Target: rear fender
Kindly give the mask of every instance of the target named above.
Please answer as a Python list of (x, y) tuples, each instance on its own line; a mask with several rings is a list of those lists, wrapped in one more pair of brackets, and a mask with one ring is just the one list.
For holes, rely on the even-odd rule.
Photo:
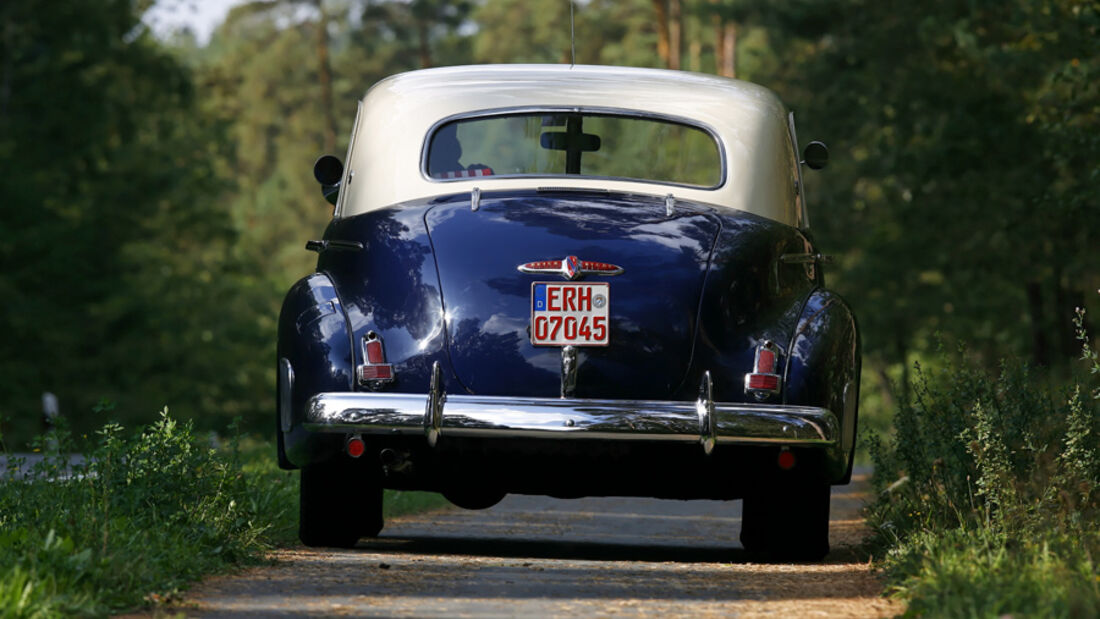
[(287, 294), (280, 312), (278, 346), (277, 428), (279, 465), (285, 469), (298, 468), (340, 451), (339, 436), (312, 436), (301, 427), (307, 399), (319, 392), (350, 391), (353, 387), (354, 367), (351, 332), (343, 306), (331, 279), (323, 273), (314, 273), (297, 282)]
[(811, 294), (804, 306), (795, 333), (788, 350), (784, 402), (790, 404), (820, 406), (830, 409), (841, 423), (841, 441), (828, 458), (830, 479), (834, 484), (845, 483), (850, 479), (856, 432), (861, 356), (858, 330), (854, 316), (846, 302), (833, 292), (819, 289)]

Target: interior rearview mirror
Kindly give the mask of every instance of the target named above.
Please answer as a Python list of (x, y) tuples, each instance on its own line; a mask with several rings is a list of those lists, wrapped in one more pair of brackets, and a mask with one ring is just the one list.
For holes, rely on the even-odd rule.
[(803, 153), (803, 163), (812, 169), (817, 170), (825, 168), (828, 162), (829, 156), (828, 148), (823, 142), (817, 141), (812, 141), (805, 146)]
[(552, 150), (557, 150), (589, 152), (598, 151), (601, 146), (601, 140), (598, 135), (581, 133), (577, 134), (566, 132), (543, 132), (540, 136), (540, 144), (542, 148)]
[(332, 155), (323, 155), (316, 160), (313, 170), (315, 178), (322, 186), (322, 192), (327, 201), (335, 206), (339, 192), (339, 187), (344, 171), (342, 162), (336, 157)]

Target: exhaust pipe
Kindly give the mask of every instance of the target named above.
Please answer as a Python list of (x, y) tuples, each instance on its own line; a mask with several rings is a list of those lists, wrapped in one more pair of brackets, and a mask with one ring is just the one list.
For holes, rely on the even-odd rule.
[(410, 467), (412, 463), (409, 459), (409, 453), (405, 451), (400, 451), (390, 448), (385, 448), (380, 451), (379, 455), (385, 474), (397, 473), (401, 473)]

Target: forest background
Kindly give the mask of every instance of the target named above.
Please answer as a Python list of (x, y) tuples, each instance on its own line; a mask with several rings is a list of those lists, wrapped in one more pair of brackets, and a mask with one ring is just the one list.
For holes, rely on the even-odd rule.
[[(320, 236), (332, 213), (311, 176), (312, 161), (322, 152), (343, 155), (357, 100), (378, 78), (426, 66), (494, 62), (569, 62), (570, 5), (567, 0), (277, 0), (239, 4), (202, 46), (188, 31), (157, 37), (141, 19), (154, 3), (148, 0), (5, 0), (0, 9), (0, 412), (10, 447), (41, 430), (42, 393), (52, 392), (78, 432), (100, 426), (105, 408), (125, 423), (148, 423), (164, 405), (205, 429), (222, 429), (237, 415), (250, 430), (269, 431), (274, 407), (275, 324), (284, 291), (316, 264), (303, 243)], [(824, 140), (833, 152), (830, 167), (807, 178), (813, 235), (836, 260), (826, 276), (857, 310), (864, 336), (863, 419), (884, 429), (889, 411), (910, 399), (911, 369), (966, 341), (969, 360), (990, 367), (1011, 356), (1046, 369), (1035, 376), (1058, 383), (1079, 351), (1071, 320), (1076, 306), (1100, 309), (1100, 203), (1100, 2), (1061, 0), (961, 0), (893, 2), (854, 0), (589, 0), (575, 2), (577, 63), (665, 67), (735, 76), (771, 87), (797, 114), (802, 141)], [(187, 11), (187, 0), (160, 0)]]

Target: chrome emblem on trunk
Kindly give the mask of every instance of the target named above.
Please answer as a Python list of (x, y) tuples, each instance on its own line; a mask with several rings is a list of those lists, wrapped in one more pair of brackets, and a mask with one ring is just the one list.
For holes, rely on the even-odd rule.
[(520, 272), (535, 274), (558, 274), (569, 280), (577, 280), (586, 275), (595, 275), (612, 276), (621, 274), (624, 270), (617, 265), (595, 261), (581, 260), (572, 255), (560, 260), (545, 260), (526, 263), (517, 267)]

